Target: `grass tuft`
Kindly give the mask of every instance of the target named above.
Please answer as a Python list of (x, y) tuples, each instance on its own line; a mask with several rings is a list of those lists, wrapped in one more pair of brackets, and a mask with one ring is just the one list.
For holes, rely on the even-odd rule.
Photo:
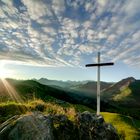
[[(95, 111), (85, 106), (77, 104), (73, 104), (75, 105), (69, 103), (59, 104), (57, 101), (57, 104), (54, 100), (53, 102), (49, 101), (45, 102), (40, 99), (34, 99), (21, 104), (21, 103), (10, 102), (6, 102), (0, 103), (0, 123), (4, 122), (5, 121), (9, 118), (15, 115), (28, 114), (34, 111), (39, 111), (46, 115), (47, 114), (59, 114), (66, 115), (71, 121), (75, 121), (75, 117), (78, 112), (82, 112), (87, 111), (94, 113), (95, 113)], [(140, 127), (140, 121), (124, 115), (122, 115), (115, 113), (102, 112), (101, 114), (104, 116), (106, 122), (113, 124), (116, 129), (117, 129), (121, 140), (136, 140), (140, 139), (140, 131), (139, 133)]]

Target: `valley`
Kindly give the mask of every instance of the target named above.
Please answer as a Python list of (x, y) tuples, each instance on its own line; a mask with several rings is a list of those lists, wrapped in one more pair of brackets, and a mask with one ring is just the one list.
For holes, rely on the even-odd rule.
[[(68, 116), (72, 121), (77, 112), (89, 111), (96, 114), (96, 82), (88, 81), (78, 82), (74, 82), (70, 81), (65, 83), (66, 82), (60, 82), (58, 81), (53, 83), (52, 81), (47, 83), (45, 79), (42, 83), (40, 80), (24, 80), (4, 79), (6, 80), (5, 84), (1, 79), (0, 84), (0, 123), (2, 123), (11, 117), (16, 115), (20, 115), (25, 114), (28, 112), (40, 111), (46, 114), (64, 114)], [(140, 81), (130, 77), (120, 81), (116, 83), (111, 83), (101, 82), (102, 89), (101, 98), (101, 113), (104, 117), (106, 121), (112, 123), (117, 129), (119, 133), (120, 137), (125, 137), (126, 140), (139, 139), (140, 135), (139, 131), (140, 129), (140, 102), (139, 104), (140, 96), (139, 91)]]

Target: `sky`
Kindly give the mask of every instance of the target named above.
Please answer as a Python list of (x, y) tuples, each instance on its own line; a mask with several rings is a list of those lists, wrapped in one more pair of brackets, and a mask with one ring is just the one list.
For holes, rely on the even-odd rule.
[(40, 78), (42, 77), (50, 79), (63, 80), (96, 80), (96, 67), (86, 68), (85, 64), (97, 62), (97, 52), (101, 51), (101, 62), (114, 62), (115, 66), (105, 67), (101, 67), (101, 81), (117, 81), (130, 76), (140, 79), (140, 0), (0, 0), (0, 77), (7, 77), (19, 79), (25, 79)]

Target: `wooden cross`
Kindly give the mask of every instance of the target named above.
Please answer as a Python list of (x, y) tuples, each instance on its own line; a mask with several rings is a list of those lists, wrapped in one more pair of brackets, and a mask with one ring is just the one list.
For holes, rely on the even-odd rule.
[(87, 64), (86, 67), (90, 67), (97, 66), (97, 115), (100, 115), (100, 66), (107, 66), (114, 65), (114, 63), (113, 62), (107, 63), (100, 63), (100, 52), (98, 52), (97, 63), (95, 64)]

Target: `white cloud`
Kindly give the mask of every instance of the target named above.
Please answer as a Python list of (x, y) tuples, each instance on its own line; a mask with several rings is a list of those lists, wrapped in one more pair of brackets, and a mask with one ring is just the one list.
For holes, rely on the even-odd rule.
[(129, 17), (132, 16), (133, 16), (140, 11), (140, 1), (139, 0), (135, 0), (131, 1), (127, 0), (122, 8), (122, 9)]
[[(68, 66), (79, 65), (82, 63), (82, 59), (87, 57), (92, 58), (94, 53), (95, 53), (99, 50), (103, 52), (102, 59), (107, 60), (122, 61), (123, 63), (130, 64), (134, 60), (137, 64), (139, 59), (135, 59), (139, 56), (137, 52), (140, 50), (139, 37), (140, 39), (140, 21), (137, 16), (140, 12), (138, 0), (131, 1), (127, 0), (123, 3), (121, 0), (115, 1), (117, 0), (96, 0), (98, 1), (90, 0), (92, 1), (77, 0), (73, 1), (69, 0), (55, 0), (51, 1), (39, 0), (22, 0), (21, 3), (23, 3), (22, 8), (22, 12), (14, 5), (13, 1), (3, 0), (4, 5), (0, 5), (0, 22), (1, 26), (0, 33), (0, 58), (5, 59), (18, 60), (26, 63), (27, 62), (33, 64), (53, 66)], [(129, 57), (132, 55), (133, 57)]]
[(137, 32), (133, 34), (131, 39), (134, 43), (135, 42), (139, 41), (140, 37), (140, 30), (137, 31)]
[(8, 1), (10, 0), (1, 0), (1, 1), (9, 6), (13, 6), (13, 0)]
[(115, 61), (123, 59), (122, 60), (125, 58), (128, 58), (129, 56), (128, 55), (135, 51), (137, 51), (137, 49), (140, 49), (140, 44), (137, 44), (137, 45), (129, 47), (128, 49), (120, 50), (118, 55), (116, 57), (115, 56), (113, 60)]
[(4, 12), (2, 8), (0, 8), (0, 16), (1, 18), (5, 18), (5, 16)]
[(114, 42), (117, 36), (114, 34), (112, 34), (108, 36), (107, 40), (110, 42)]
[(90, 21), (86, 21), (83, 23), (83, 27), (86, 29), (90, 28), (92, 24), (92, 22)]
[(106, 34), (103, 32), (99, 32), (98, 34), (98, 38), (101, 39), (106, 38)]
[(42, 16), (49, 15), (49, 16), (52, 15), (52, 14), (49, 9), (48, 4), (46, 4), (42, 1), (44, 0), (22, 0), (25, 6), (27, 7), (28, 13), (31, 19), (36, 20), (42, 17)]
[(52, 8), (53, 8), (56, 15), (60, 14), (65, 11), (65, 4), (64, 0), (52, 0)]
[(90, 53), (88, 54), (93, 53), (94, 49), (94, 47), (92, 46), (84, 45), (80, 45), (79, 48), (80, 52), (83, 53)]
[(108, 2), (108, 0), (97, 0), (98, 4), (102, 7), (104, 7)]
[(96, 15), (98, 15), (98, 16), (102, 14), (104, 11), (104, 9), (105, 11), (107, 7), (106, 6), (108, 2), (108, 0), (97, 0), (97, 5), (96, 6), (97, 10), (96, 11)]
[(93, 2), (94, 1), (89, 1), (91, 2), (86, 2), (85, 5), (85, 10), (90, 13), (94, 11), (92, 10), (95, 10), (96, 6)]

